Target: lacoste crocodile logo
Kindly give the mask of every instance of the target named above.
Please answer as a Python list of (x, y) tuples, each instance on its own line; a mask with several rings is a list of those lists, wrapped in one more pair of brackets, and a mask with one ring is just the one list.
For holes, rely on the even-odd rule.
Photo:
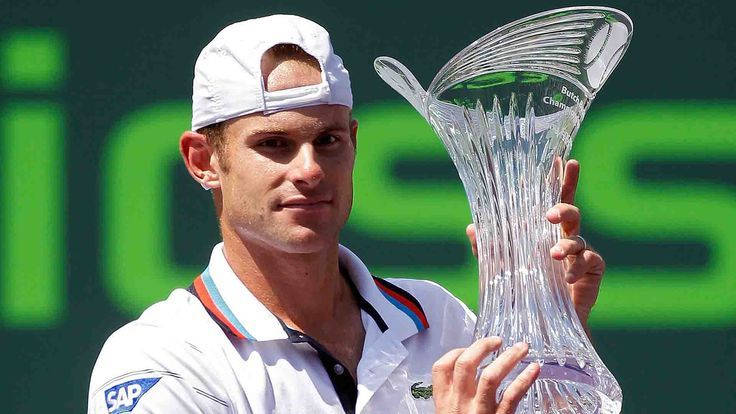
[(428, 399), (432, 397), (432, 385), (424, 387), (419, 386), (423, 382), (417, 382), (411, 385), (411, 392), (412, 396), (416, 399)]

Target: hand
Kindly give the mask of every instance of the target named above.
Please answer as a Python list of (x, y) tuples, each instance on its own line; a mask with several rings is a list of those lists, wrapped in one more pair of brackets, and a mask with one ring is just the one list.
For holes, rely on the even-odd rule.
[(479, 365), (490, 353), (499, 349), (503, 341), (497, 336), (478, 340), (469, 347), (452, 350), (436, 361), (432, 368), (433, 398), (437, 414), (513, 414), (519, 402), (539, 375), (540, 367), (537, 363), (531, 363), (511, 382), (505, 390), (500, 401), (496, 401), (497, 390), (502, 381), (528, 352), (528, 344), (518, 343), (500, 354), (491, 364), (484, 368), (477, 380), (477, 370)]
[[(602, 257), (588, 246), (577, 236), (580, 232), (580, 213), (578, 208), (573, 205), (580, 169), (579, 163), (575, 160), (569, 160), (565, 167), (565, 172), (561, 195), (561, 202), (550, 209), (546, 214), (547, 219), (552, 223), (561, 225), (563, 237), (550, 251), (551, 258), (563, 261), (565, 269), (565, 279), (568, 283), (568, 287), (577, 315), (587, 332), (587, 320), (597, 298), (605, 267), (605, 263)], [(470, 224), (466, 230), (474, 254), (477, 258), (477, 245), (474, 225)]]
[(587, 333), (587, 320), (597, 298), (605, 267), (605, 263), (602, 257), (588, 246), (579, 237), (581, 216), (578, 208), (573, 205), (580, 169), (579, 163), (575, 160), (568, 160), (565, 169), (565, 175), (561, 195), (561, 202), (550, 209), (546, 214), (547, 219), (552, 223), (561, 225), (563, 237), (549, 252), (554, 260), (563, 260), (565, 269), (565, 277), (576, 312)]

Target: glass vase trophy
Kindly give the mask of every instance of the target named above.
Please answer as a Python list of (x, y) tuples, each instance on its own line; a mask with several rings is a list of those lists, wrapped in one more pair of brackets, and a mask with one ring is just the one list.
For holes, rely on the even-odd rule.
[(510, 23), (478, 39), (453, 57), (439, 72), (425, 91), (409, 70), (396, 60), (388, 57), (378, 57), (373, 64), (380, 77), (410, 102), (431, 125), (444, 144), (459, 174), (469, 201), (477, 235), (479, 268), (479, 309), (475, 337), (501, 336), (507, 346), (521, 340), (530, 344), (529, 354), (510, 378), (527, 364), (538, 361), (542, 367), (540, 376), (520, 404), (516, 413), (587, 413), (618, 414), (621, 409), (622, 395), (619, 385), (595, 351), (577, 317), (565, 282), (562, 264), (551, 259), (549, 251), (561, 236), (559, 227), (546, 221), (545, 212), (559, 201), (564, 166), (575, 135), (590, 104), (627, 49), (632, 35), (632, 23), (627, 15), (615, 9), (600, 7), (575, 7), (544, 12)]

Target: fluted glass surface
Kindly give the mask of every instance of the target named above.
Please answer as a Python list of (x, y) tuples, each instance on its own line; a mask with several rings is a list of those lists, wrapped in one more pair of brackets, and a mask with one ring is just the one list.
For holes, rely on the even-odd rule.
[(544, 12), (506, 25), (475, 41), (456, 55), (439, 71), (426, 92), (407, 68), (393, 58), (376, 58), (375, 67), (381, 77), (408, 100), (428, 121), (442, 141), (456, 167), (468, 197), (478, 240), (479, 280), (479, 311), (475, 337), (501, 336), (507, 346), (521, 340), (530, 344), (530, 352), (517, 371), (533, 361), (542, 364), (540, 377), (518, 407), (517, 413), (620, 413), (622, 396), (618, 383), (597, 355), (575, 313), (564, 278), (562, 264), (550, 258), (549, 250), (561, 236), (559, 227), (546, 221), (545, 212), (559, 201), (564, 161), (568, 156), (574, 137), (593, 98), (621, 59), (631, 39), (632, 23), (624, 13), (614, 9), (598, 7), (578, 7)]

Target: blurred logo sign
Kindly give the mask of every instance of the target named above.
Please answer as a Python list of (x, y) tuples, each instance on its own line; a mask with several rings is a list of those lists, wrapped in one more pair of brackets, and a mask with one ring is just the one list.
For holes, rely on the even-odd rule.
[[(100, 252), (99, 274), (104, 294), (117, 309), (132, 317), (179, 286), (186, 286), (204, 263), (182, 263), (171, 253), (182, 249), (173, 241), (180, 240), (197, 252), (211, 248), (198, 228), (194, 237), (183, 237), (174, 230), (188, 227), (172, 219), (179, 206), (171, 166), (181, 164), (175, 137), (191, 123), (191, 103), (183, 100), (162, 101), (125, 112), (102, 140), (100, 164), (88, 166), (101, 172), (98, 189), (79, 184), (73, 168), (77, 143), (67, 129), (75, 123), (64, 97), (69, 64), (67, 37), (53, 29), (21, 28), (0, 35), (0, 95), (0, 134), (3, 162), (0, 168), (0, 324), (9, 329), (57, 328), (68, 319), (74, 295), (68, 285), (91, 283), (68, 272), (70, 260), (78, 266), (97, 267), (97, 259), (70, 259), (79, 233), (70, 226), (96, 217), (96, 205), (89, 211), (71, 208), (99, 195), (99, 243), (89, 247)], [(641, 101), (594, 107), (580, 132), (573, 152), (583, 165), (576, 202), (584, 212), (586, 233), (609, 261), (606, 278), (591, 321), (597, 327), (730, 327), (736, 325), (736, 232), (734, 187), (736, 166), (736, 103), (721, 101)], [(443, 147), (427, 123), (407, 104), (387, 102), (356, 107), (362, 145), (355, 164), (355, 202), (343, 240), (379, 274), (428, 279), (438, 282), (472, 307), (477, 301), (477, 268), (462, 230), (471, 220), (467, 198)], [(562, 108), (580, 102), (580, 95), (565, 86), (542, 99), (546, 104)], [(83, 244), (98, 237), (85, 230)], [(188, 218), (193, 224), (203, 221), (201, 216)]]

